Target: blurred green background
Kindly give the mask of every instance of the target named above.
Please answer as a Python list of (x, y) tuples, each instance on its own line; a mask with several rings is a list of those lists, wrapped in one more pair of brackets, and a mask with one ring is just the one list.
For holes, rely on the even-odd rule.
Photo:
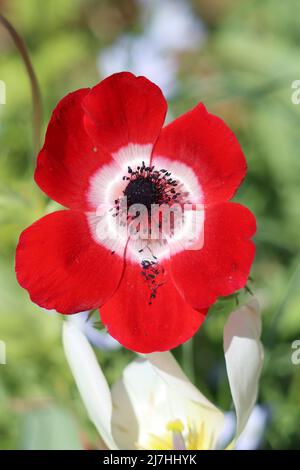
[[(252, 272), (251, 290), (259, 297), (263, 311), (263, 340), (266, 358), (260, 385), (259, 403), (268, 409), (269, 417), (260, 446), (267, 449), (300, 449), (300, 367), (291, 363), (291, 343), (300, 337), (300, 270), (299, 266), (300, 230), (300, 106), (292, 103), (292, 82), (300, 78), (300, 4), (298, 0), (254, 0), (250, 1), (224, 0), (186, 0), (194, 19), (201, 25), (201, 33), (194, 45), (173, 51), (172, 60), (176, 65), (175, 89), (169, 96), (170, 113), (174, 118), (202, 100), (212, 112), (222, 117), (236, 132), (247, 158), (249, 169), (247, 178), (235, 199), (245, 204), (255, 213), (258, 223), (256, 260)], [(36, 187), (32, 178), (35, 162), (32, 138), (32, 104), (29, 83), (21, 57), (4, 28), (0, 27), (0, 78), (7, 86), (6, 104), (0, 106), (0, 340), (5, 341), (7, 349), (7, 365), (0, 365), (0, 449), (12, 449), (62, 446), (68, 448), (97, 447), (99, 439), (85, 412), (64, 356), (61, 341), (62, 318), (57, 314), (42, 311), (28, 300), (27, 294), (16, 283), (14, 272), (14, 253), (19, 234), (27, 225), (56, 207)], [(58, 100), (71, 90), (94, 85), (111, 65), (110, 55), (122, 37), (138, 38), (143, 34), (145, 1), (125, 0), (8, 0), (0, 2), (1, 12), (10, 20), (26, 42), (40, 84), (43, 104), (43, 131)], [(231, 409), (231, 399), (227, 383), (222, 347), (222, 331), (228, 313), (234, 306), (235, 298), (219, 301), (192, 342), (176, 350), (175, 354), (187, 373), (208, 397), (225, 410)], [(97, 353), (110, 383), (119, 377), (123, 367), (135, 355), (122, 349)], [(51, 432), (51, 427), (66, 430), (61, 436)], [(156, 72), (171, 72), (158, 62)], [(170, 16), (170, 24), (176, 24), (176, 18)], [(247, 299), (248, 294), (242, 293), (241, 300)]]

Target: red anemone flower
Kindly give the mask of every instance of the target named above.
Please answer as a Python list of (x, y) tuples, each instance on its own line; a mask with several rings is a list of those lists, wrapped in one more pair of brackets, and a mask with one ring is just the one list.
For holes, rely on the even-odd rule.
[[(135, 351), (145, 353), (172, 349), (192, 337), (201, 325), (209, 308), (219, 296), (226, 296), (241, 288), (246, 284), (255, 251), (251, 238), (255, 232), (255, 218), (248, 209), (237, 203), (229, 202), (246, 174), (246, 161), (235, 136), (221, 119), (211, 114), (200, 104), (162, 129), (167, 109), (167, 104), (159, 88), (147, 79), (125, 72), (112, 75), (91, 89), (81, 89), (64, 97), (53, 112), (47, 131), (44, 145), (38, 157), (35, 180), (39, 186), (48, 196), (67, 208), (50, 214), (37, 221), (21, 234), (16, 255), (16, 274), (20, 285), (28, 291), (33, 302), (47, 309), (55, 309), (64, 315), (99, 308), (102, 321), (110, 334), (126, 347)], [(129, 235), (115, 236), (110, 224), (119, 209), (120, 200), (126, 194), (128, 206), (139, 203), (149, 206), (154, 203), (168, 207), (172, 202), (198, 204), (202, 206), (202, 246), (194, 249), (169, 237), (163, 240), (134, 240)], [(107, 229), (105, 237), (98, 237), (98, 225)]]

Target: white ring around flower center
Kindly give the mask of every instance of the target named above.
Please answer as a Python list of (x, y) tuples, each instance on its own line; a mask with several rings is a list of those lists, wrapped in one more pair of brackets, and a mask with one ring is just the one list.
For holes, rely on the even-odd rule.
[(182, 162), (158, 156), (153, 158), (151, 164), (157, 170), (166, 169), (178, 183), (188, 195), (188, 203), (196, 205), (196, 209), (184, 210), (183, 224), (171, 237), (166, 235), (164, 240), (158, 239), (131, 239), (128, 243), (128, 234), (127, 227), (121, 227), (113, 214), (116, 206), (116, 201), (125, 196), (124, 191), (128, 184), (128, 180), (123, 180), (128, 174), (128, 166), (134, 171), (144, 162), (147, 167), (150, 163), (152, 145), (129, 144), (114, 154), (112, 162), (103, 166), (91, 177), (88, 193), (88, 201), (95, 210), (87, 214), (88, 221), (93, 239), (98, 243), (104, 246), (113, 253), (123, 256), (126, 248), (126, 256), (132, 261), (140, 264), (145, 258), (161, 260), (185, 249), (197, 250), (202, 248), (204, 241), (204, 222), (205, 216), (203, 200), (203, 193), (198, 180), (193, 170)]

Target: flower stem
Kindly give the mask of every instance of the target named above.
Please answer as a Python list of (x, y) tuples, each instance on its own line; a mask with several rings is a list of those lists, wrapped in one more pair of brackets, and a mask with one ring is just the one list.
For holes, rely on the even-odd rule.
[(194, 383), (195, 376), (194, 361), (194, 342), (192, 337), (191, 339), (182, 345), (182, 360), (184, 371), (190, 380)]
[(23, 60), (30, 81), (31, 87), (33, 107), (33, 132), (34, 154), (38, 152), (40, 148), (41, 138), (41, 122), (42, 114), (41, 95), (39, 86), (38, 82), (25, 42), (12, 25), (1, 13), (0, 16), (0, 23), (8, 32), (15, 44)]

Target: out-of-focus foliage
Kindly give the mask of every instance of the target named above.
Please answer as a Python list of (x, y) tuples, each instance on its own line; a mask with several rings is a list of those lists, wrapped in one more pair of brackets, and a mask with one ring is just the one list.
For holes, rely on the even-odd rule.
[[(299, 142), (300, 105), (291, 104), (292, 82), (300, 77), (299, 47), (300, 25), (300, 5), (298, 1), (256, 0), (241, 2), (233, 0), (192, 0), (194, 13), (203, 19), (208, 29), (206, 42), (200, 49), (178, 53), (180, 88), (170, 103), (170, 110), (175, 117), (201, 100), (212, 111), (224, 118), (237, 134), (248, 160), (248, 176), (236, 199), (250, 207), (257, 216), (258, 230), (256, 238), (257, 255), (249, 287), (259, 296), (263, 309), (264, 330), (263, 339), (266, 350), (266, 362), (261, 381), (259, 401), (270, 408), (270, 420), (261, 445), (265, 448), (298, 448), (300, 441), (300, 366), (291, 364), (291, 342), (300, 337), (300, 249), (300, 169)], [(0, 28), (0, 79), (7, 83), (7, 104), (0, 108), (0, 337), (7, 344), (7, 366), (0, 365), (0, 449), (27, 447), (19, 431), (22, 422), (32, 422), (35, 418), (27, 413), (42, 413), (42, 422), (49, 414), (49, 419), (69, 421), (69, 413), (76, 417), (77, 430), (84, 441), (96, 446), (99, 440), (87, 418), (65, 360), (61, 344), (61, 316), (43, 311), (29, 301), (26, 293), (17, 285), (14, 274), (14, 250), (21, 230), (38, 218), (56, 207), (35, 187), (32, 177), (34, 165), (31, 125), (32, 108), (29, 84), (21, 59), (5, 31)], [(1, 0), (1, 9), (25, 38), (41, 86), (45, 126), (57, 101), (71, 90), (95, 84), (99, 79), (96, 61), (99, 52), (126, 31), (139, 32), (138, 13), (141, 5), (133, 0), (50, 0), (46, 2), (35, 0)], [(175, 352), (186, 371), (207, 396), (225, 410), (231, 407), (222, 350), (222, 330), (228, 313), (235, 305), (235, 297), (218, 302), (194, 340)], [(114, 381), (133, 354), (122, 350), (98, 355), (110, 382)], [(44, 402), (50, 400), (55, 411), (44, 412)], [(60, 417), (57, 410), (65, 410)], [(241, 300), (249, 294), (242, 293)]]
[(20, 447), (25, 450), (82, 450), (82, 446), (80, 441), (79, 434), (76, 429), (75, 422), (66, 411), (55, 406), (43, 406), (35, 410), (24, 413), (21, 421), (20, 432)]

